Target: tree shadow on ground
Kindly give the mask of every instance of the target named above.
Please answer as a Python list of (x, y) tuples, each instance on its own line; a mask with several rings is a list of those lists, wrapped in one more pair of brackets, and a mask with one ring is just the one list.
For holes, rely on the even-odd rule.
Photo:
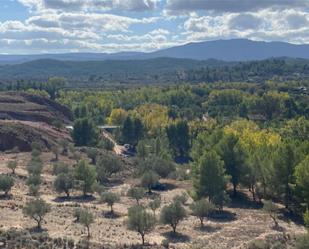
[(282, 210), (281, 211), (281, 215), (279, 215), (278, 219), (283, 221), (285, 222), (289, 222), (291, 221), (299, 225), (304, 225), (302, 213), (301, 211), (297, 213), (298, 212), (293, 212), (290, 210), (284, 209)]
[(229, 193), (231, 197), (231, 201), (229, 205), (229, 207), (234, 208), (259, 209), (261, 209), (263, 206), (262, 202), (258, 201), (253, 201), (249, 196), (244, 193), (240, 192), (237, 192), (237, 194), (235, 197), (231, 194), (233, 193)]
[(233, 221), (237, 219), (237, 217), (236, 213), (232, 213), (232, 212), (225, 210), (221, 210), (223, 211), (215, 211), (213, 212), (208, 216), (208, 220), (212, 220), (211, 221), (224, 223), (225, 222), (229, 222)]
[(103, 212), (103, 217), (109, 219), (116, 219), (121, 217), (121, 215), (116, 212), (113, 212), (109, 211), (107, 212)]
[(85, 196), (79, 196), (63, 197), (65, 196), (61, 197), (57, 197), (52, 201), (60, 203), (67, 202), (73, 202), (84, 203), (91, 202), (97, 199), (93, 196), (91, 195), (87, 195)]
[(32, 234), (39, 234), (46, 233), (47, 235), (48, 231), (46, 228), (40, 228), (40, 230), (37, 226), (33, 226), (35, 227), (32, 227), (28, 229), (27, 230)]
[(11, 194), (5, 195), (6, 194), (1, 194), (0, 196), (0, 200), (11, 200), (12, 199), (12, 195)]
[(198, 226), (194, 227), (194, 230), (199, 232), (212, 233), (213, 233), (222, 229), (222, 227), (218, 226), (205, 225), (203, 226)]
[(171, 232), (166, 232), (160, 235), (164, 236), (167, 240), (168, 239), (169, 242), (174, 243), (183, 243), (188, 242), (192, 239), (187, 235), (183, 234), (176, 232), (177, 233)]
[(160, 192), (173, 190), (177, 188), (178, 187), (174, 184), (170, 183), (159, 183), (155, 184), (152, 188), (152, 190)]

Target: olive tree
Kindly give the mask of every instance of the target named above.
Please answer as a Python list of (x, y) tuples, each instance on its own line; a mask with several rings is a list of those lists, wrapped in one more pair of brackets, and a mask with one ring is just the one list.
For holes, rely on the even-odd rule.
[(87, 235), (89, 239), (90, 237), (90, 226), (93, 222), (94, 224), (94, 218), (92, 213), (86, 209), (80, 209), (79, 212), (79, 217), (78, 222), (82, 224), (86, 227), (87, 231)]
[(279, 210), (276, 204), (274, 203), (270, 200), (265, 200), (263, 203), (263, 211), (268, 214), (273, 221), (274, 223), (274, 227), (277, 228), (279, 226), (278, 221), (278, 214)]
[(137, 231), (140, 235), (142, 239), (142, 243), (144, 246), (145, 242), (145, 235), (150, 232), (151, 232), (154, 227), (156, 222), (155, 219), (154, 215), (151, 214), (147, 212), (145, 208), (139, 205), (137, 205), (130, 208), (129, 207), (128, 214), (128, 227), (130, 230)]
[(12, 174), (15, 174), (15, 170), (16, 170), (18, 164), (17, 161), (9, 161), (7, 165), (7, 169), (8, 167), (12, 172)]
[(33, 219), (37, 222), (37, 227), (40, 231), (41, 229), (41, 224), (44, 219), (44, 217), (49, 211), (50, 213), (50, 205), (46, 203), (43, 199), (37, 199), (27, 202), (23, 210), (24, 215), (28, 216)]
[(190, 207), (191, 211), (192, 209), (192, 214), (198, 218), (200, 218), (199, 219), (201, 223), (201, 227), (205, 226), (204, 225), (204, 218), (206, 218), (215, 208), (214, 204), (205, 199), (201, 199), (193, 203)]
[(83, 160), (78, 163), (76, 168), (75, 169), (75, 179), (81, 182), (82, 186), (83, 195), (86, 196), (87, 193), (92, 192), (93, 189), (92, 188), (96, 180), (97, 174), (94, 166), (90, 165), (84, 160)]
[(133, 187), (129, 189), (127, 195), (133, 199), (135, 199), (137, 203), (138, 206), (139, 204), (139, 202), (144, 196), (145, 191), (144, 188), (137, 187)]
[(149, 208), (153, 211), (154, 217), (156, 214), (156, 210), (160, 208), (161, 204), (161, 199), (159, 198), (157, 198), (155, 199), (148, 204)]
[(14, 184), (14, 179), (10, 176), (3, 174), (1, 174), (0, 177), (0, 190), (4, 192), (5, 194), (6, 197), (13, 186)]
[(153, 192), (151, 190), (153, 186), (153, 185), (157, 183), (159, 181), (159, 177), (155, 172), (151, 171), (148, 171), (144, 173), (141, 179), (141, 185), (149, 190), (148, 191), (149, 194)]
[(186, 211), (179, 201), (175, 201), (169, 205), (162, 208), (160, 216), (160, 220), (163, 224), (167, 224), (171, 226), (173, 230), (174, 233), (176, 233), (176, 230), (177, 226), (181, 220), (182, 220), (187, 216)]
[(70, 195), (70, 191), (74, 186), (74, 178), (72, 174), (70, 173), (62, 173), (57, 176), (54, 182), (54, 186), (55, 190), (59, 193), (63, 193), (64, 192), (68, 198)]
[(110, 192), (103, 192), (101, 195), (101, 200), (103, 203), (107, 203), (109, 205), (111, 210), (110, 211), (111, 214), (114, 214), (114, 212), (113, 208), (114, 204), (120, 200), (120, 198), (118, 194)]

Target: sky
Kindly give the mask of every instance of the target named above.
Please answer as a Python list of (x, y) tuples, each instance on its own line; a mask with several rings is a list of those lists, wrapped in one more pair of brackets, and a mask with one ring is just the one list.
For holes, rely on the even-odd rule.
[(309, 43), (309, 0), (0, 0), (0, 54), (29, 54), (79, 52), (98, 52), (111, 53), (123, 51), (152, 51), (193, 42), (222, 39), (246, 38), (251, 40), (274, 41), (282, 41), (298, 44)]

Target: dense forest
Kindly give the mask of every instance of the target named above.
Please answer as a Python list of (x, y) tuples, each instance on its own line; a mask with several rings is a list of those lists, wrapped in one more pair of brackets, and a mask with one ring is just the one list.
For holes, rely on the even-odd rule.
[(106, 86), (125, 86), (129, 87), (133, 85), (150, 85), (154, 84), (161, 85), (185, 83), (216, 82), (248, 82), (263, 83), (269, 80), (274, 80), (282, 82), (289, 80), (307, 80), (309, 76), (309, 61), (305, 59), (277, 58), (259, 61), (243, 62), (226, 62), (212, 59), (204, 61), (191, 60), (187, 59), (157, 58), (157, 59), (126, 61), (93, 61), (87, 62), (47, 60), (40, 60), (14, 65), (6, 65), (0, 66), (0, 87), (3, 89), (10, 89), (29, 88), (29, 84), (33, 89), (34, 82), (45, 82), (51, 77), (64, 77), (68, 79), (67, 87), (74, 88), (94, 88)]

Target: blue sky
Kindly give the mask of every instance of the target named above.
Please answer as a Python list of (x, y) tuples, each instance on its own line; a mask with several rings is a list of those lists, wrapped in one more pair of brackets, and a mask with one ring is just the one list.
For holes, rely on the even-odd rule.
[(283, 41), (300, 44), (309, 42), (309, 0), (0, 0), (0, 54), (28, 54), (74, 52), (107, 52), (132, 51), (152, 51), (187, 43), (219, 39), (246, 38), (254, 40), (275, 41)]

